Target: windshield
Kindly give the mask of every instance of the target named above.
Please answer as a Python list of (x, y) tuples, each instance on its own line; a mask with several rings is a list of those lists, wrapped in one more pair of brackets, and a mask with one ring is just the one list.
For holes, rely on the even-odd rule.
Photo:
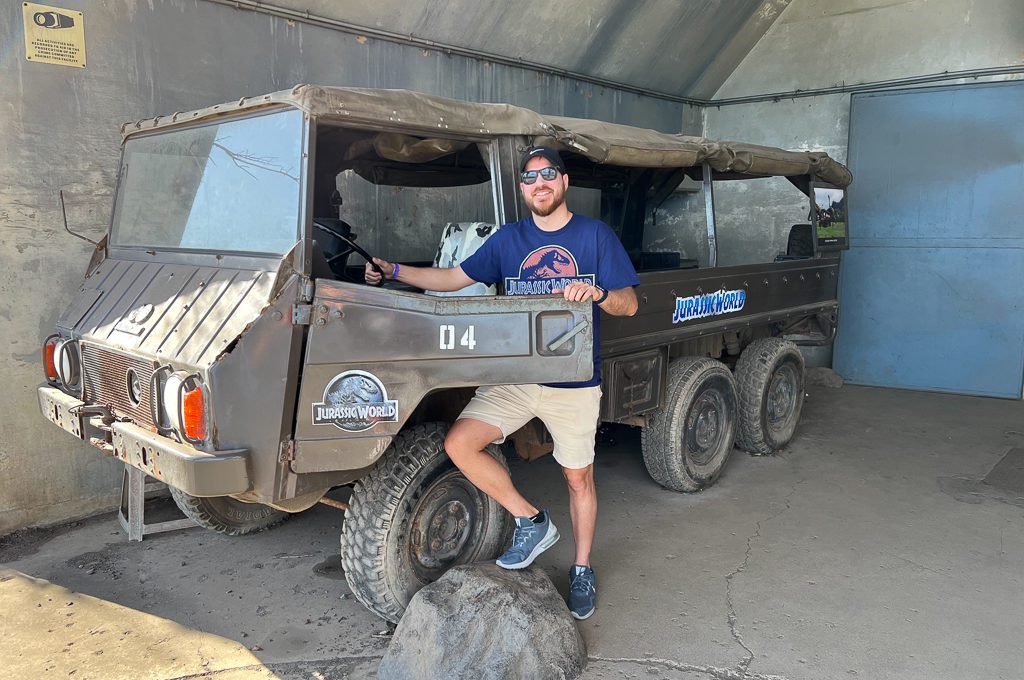
[(119, 246), (247, 252), (282, 255), (298, 241), (303, 120), (302, 111), (292, 110), (132, 139), (126, 142), (110, 242)]

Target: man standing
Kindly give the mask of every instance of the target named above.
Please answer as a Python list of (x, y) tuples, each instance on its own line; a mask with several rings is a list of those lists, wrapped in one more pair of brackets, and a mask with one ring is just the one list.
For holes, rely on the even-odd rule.
[[(506, 470), (483, 450), (491, 442), (501, 442), (533, 418), (539, 417), (553, 437), (555, 460), (561, 465), (569, 488), (571, 518), (576, 546), (575, 563), (570, 570), (569, 610), (577, 620), (592, 616), (596, 605), (595, 575), (589, 561), (596, 525), (597, 499), (593, 473), (594, 448), (601, 401), (598, 310), (594, 310), (594, 374), (591, 380), (575, 383), (481, 387), (450, 431), (444, 445), (449, 456), (470, 481), (515, 516), (516, 528), (511, 548), (496, 561), (499, 566), (509, 569), (526, 568), (560, 536), (546, 509), (539, 509), (518, 492)], [(384, 275), (426, 290), (453, 291), (474, 283), (503, 283), (507, 295), (562, 293), (568, 301), (590, 301), (612, 316), (633, 316), (639, 307), (632, 287), (640, 282), (619, 239), (604, 222), (571, 213), (564, 202), (569, 180), (559, 152), (547, 147), (536, 147), (526, 152), (521, 165), (520, 189), (531, 216), (503, 227), (458, 267), (445, 269), (404, 266), (374, 258)], [(376, 285), (382, 277), (367, 264), (365, 278)]]

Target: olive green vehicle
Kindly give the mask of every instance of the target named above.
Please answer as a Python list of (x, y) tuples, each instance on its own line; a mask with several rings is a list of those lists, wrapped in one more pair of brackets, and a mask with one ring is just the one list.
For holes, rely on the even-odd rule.
[[(787, 335), (826, 344), (835, 330), (837, 270), (845, 233), (814, 241), (814, 212), (807, 239), (791, 238), (793, 252), (773, 263), (717, 268), (712, 183), (781, 175), (808, 198), (827, 183), (832, 225), (844, 219), (847, 170), (827, 156), (668, 134), (594, 121), (550, 117), (507, 105), (467, 103), (405, 91), (300, 86), (287, 91), (123, 126), (123, 153), (111, 226), (88, 265), (83, 283), (43, 345), (46, 382), (37, 389), (41, 413), (55, 425), (168, 485), (181, 509), (204, 528), (239, 535), (269, 527), (317, 503), (332, 487), (354, 485), (340, 544), (346, 577), (356, 598), (383, 618), (397, 622), (414, 593), (454, 564), (492, 558), (503, 550), (513, 528), (508, 513), (469, 484), (442, 450), (446, 431), (478, 385), (586, 380), (592, 376), (593, 306), (550, 296), (505, 297), (484, 289), (441, 295), (393, 283), (374, 288), (363, 283), (364, 261), (370, 254), (405, 263), (450, 266), (501, 224), (520, 219), (517, 162), (526, 147), (544, 143), (560, 148), (568, 166), (572, 209), (604, 219), (619, 233), (641, 276), (637, 316), (602, 320), (603, 420), (642, 426), (643, 457), (655, 481), (672, 490), (696, 491), (716, 481), (735, 444), (753, 453), (772, 453), (794, 437), (803, 397), (803, 358)], [(645, 249), (646, 215), (686, 183), (705, 193), (707, 262)], [(544, 430), (533, 423), (513, 437), (518, 454), (530, 460), (552, 449)]]

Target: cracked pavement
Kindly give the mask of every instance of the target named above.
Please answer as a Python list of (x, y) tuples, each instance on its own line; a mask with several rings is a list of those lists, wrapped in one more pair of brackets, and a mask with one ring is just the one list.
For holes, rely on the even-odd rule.
[(752, 543), (760, 538), (762, 525), (777, 518), (790, 509), (790, 500), (803, 479), (792, 485), (790, 492), (783, 501), (784, 507), (762, 520), (757, 521), (754, 533), (746, 538), (746, 548), (742, 563), (725, 577), (726, 584), (727, 618), (733, 639), (742, 647), (747, 655), (736, 665), (741, 677), (754, 677), (749, 674), (749, 667), (754, 658), (754, 652), (746, 645), (738, 628), (737, 622), (738, 618), (732, 595), (732, 582), (735, 576), (745, 570), (750, 560)]
[[(811, 387), (798, 437), (781, 456), (754, 458), (737, 450), (717, 485), (697, 495), (676, 494), (660, 488), (645, 474), (636, 431), (616, 428), (599, 449), (596, 472), (600, 501), (598, 533), (593, 558), (600, 605), (594, 618), (578, 623), (590, 656), (584, 679), (755, 680), (1020, 678), (1019, 630), (1024, 614), (1024, 511), (1015, 494), (981, 483), (1009, 449), (1024, 446), (1024, 403), (845, 386), (841, 389)], [(350, 596), (336, 552), (342, 514), (320, 505), (270, 532), (237, 540), (194, 529), (147, 537), (142, 544), (127, 544), (113, 516), (0, 539), (0, 568), (9, 569), (0, 579), (0, 652), (8, 678), (37, 677), (48, 667), (52, 677), (153, 678), (269, 678), (296, 679), (372, 678), (388, 643), (384, 625)], [(549, 507), (564, 538), (537, 561), (564, 594), (573, 551), (564, 481), (551, 457), (530, 464), (514, 463), (513, 474), (528, 498)], [(106, 625), (117, 629), (117, 644), (102, 643)], [(54, 600), (39, 599), (49, 588), (61, 590)]]

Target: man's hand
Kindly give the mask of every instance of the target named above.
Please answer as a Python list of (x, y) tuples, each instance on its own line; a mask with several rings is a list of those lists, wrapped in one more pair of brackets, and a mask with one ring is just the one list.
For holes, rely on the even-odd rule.
[[(461, 267), (448, 268), (420, 267), (404, 264), (395, 264), (376, 257), (372, 260), (384, 273), (383, 279), (396, 280), (408, 286), (425, 290), (444, 292), (457, 291), (474, 283), (474, 280), (464, 273)], [(379, 285), (383, 278), (368, 262), (364, 271), (365, 281), (371, 285)], [(395, 277), (396, 268), (398, 273)]]
[(583, 282), (571, 282), (563, 289), (553, 289), (551, 293), (562, 293), (565, 299), (569, 301), (583, 301), (590, 300), (597, 301), (604, 293), (603, 289), (593, 285)]
[[(364, 280), (370, 285), (376, 286), (380, 285), (382, 281), (382, 276), (372, 266), (368, 261), (364, 271)], [(395, 266), (391, 263), (379, 258), (374, 257), (373, 262), (379, 266), (384, 273), (386, 277), (391, 278), (394, 272)]]
[[(599, 304), (599, 308), (611, 316), (633, 316), (638, 310), (638, 302), (635, 292), (632, 287), (613, 290), (607, 290), (608, 294), (605, 300)], [(571, 301), (584, 301), (591, 300), (595, 302), (603, 296), (604, 292), (600, 287), (582, 282), (572, 282), (563, 289), (553, 289), (552, 293), (562, 293), (565, 299)]]

